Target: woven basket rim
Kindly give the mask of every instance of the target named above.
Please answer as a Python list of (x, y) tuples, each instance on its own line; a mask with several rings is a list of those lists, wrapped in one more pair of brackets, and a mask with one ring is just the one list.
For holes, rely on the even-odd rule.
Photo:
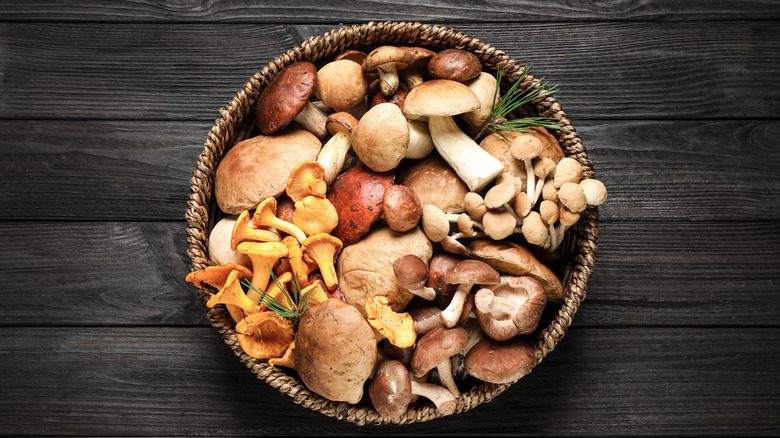
[[(419, 23), (386, 21), (345, 26), (310, 38), (279, 56), (250, 78), (227, 105), (219, 110), (220, 115), (209, 132), (193, 173), (185, 217), (191, 272), (210, 265), (207, 249), (210, 215), (214, 208), (213, 189), (214, 176), (220, 160), (241, 134), (240, 128), (252, 123), (255, 100), (264, 87), (281, 69), (294, 62), (303, 60), (315, 63), (334, 56), (346, 49), (387, 44), (424, 46), (435, 49), (457, 48), (469, 51), (478, 56), (486, 69), (494, 70), (501, 65), (509, 82), (516, 80), (524, 66), (490, 45), (450, 27)], [(400, 419), (389, 419), (381, 416), (368, 404), (351, 405), (326, 399), (311, 391), (298, 379), (285, 373), (283, 368), (275, 368), (244, 353), (236, 339), (232, 320), (227, 311), (219, 307), (209, 308), (204, 305), (210, 296), (208, 289), (198, 289), (197, 294), (203, 304), (206, 315), (236, 355), (257, 377), (291, 398), (299, 405), (337, 419), (360, 425), (407, 424), (427, 421), (442, 417), (431, 404), (412, 405)], [(586, 294), (587, 281), (593, 270), (598, 238), (598, 207), (590, 207), (582, 213), (573, 238), (575, 256), (564, 282), (564, 299), (553, 320), (537, 332), (535, 354), (538, 365), (564, 336)], [(593, 168), (577, 132), (555, 98), (551, 95), (533, 104), (540, 114), (557, 118), (564, 129), (555, 133), (566, 156), (576, 159), (584, 168), (583, 178), (594, 177)], [(481, 383), (460, 396), (455, 413), (462, 413), (489, 401), (509, 388), (510, 384)], [(536, 80), (531, 74), (521, 85), (525, 86)]]

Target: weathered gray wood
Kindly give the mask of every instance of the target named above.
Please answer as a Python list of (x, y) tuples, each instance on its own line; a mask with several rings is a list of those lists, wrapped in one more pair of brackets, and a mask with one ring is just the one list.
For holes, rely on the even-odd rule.
[[(193, 286), (183, 280), (189, 270), (186, 236), (182, 223), (0, 223), (0, 276), (4, 281), (3, 304), (0, 308), (0, 326), (143, 325), (207, 325)], [(576, 326), (707, 325), (740, 326), (777, 325), (780, 303), (776, 298), (780, 272), (780, 222), (632, 223), (604, 222), (600, 226), (600, 239), (595, 271), (588, 284), (588, 296), (575, 318)]]
[(489, 403), (448, 418), (399, 428), (391, 426), (359, 428), (293, 404), (292, 399), (255, 378), (233, 355), (212, 328), (105, 328), (4, 328), (0, 330), (0, 430), (9, 435), (221, 435), (309, 435), (357, 433), (443, 434), (576, 435), (653, 435), (658, 434), (724, 436), (777, 433), (780, 421), (777, 416), (780, 406), (780, 330), (773, 328), (740, 329), (694, 328), (571, 329), (555, 350), (531, 373)]
[(529, 1), (486, 1), (475, 3), (464, 1), (396, 1), (381, 7), (376, 2), (355, 0), (348, 3), (325, 3), (307, 0), (283, 2), (221, 1), (186, 4), (173, 1), (157, 2), (115, 1), (102, 1), (99, 9), (89, 1), (71, 1), (55, 7), (42, 2), (14, 2), (3, 6), (3, 21), (43, 21), (200, 22), (250, 22), (275, 23), (340, 21), (344, 22), (389, 20), (433, 22), (442, 20), (475, 22), (492, 21), (496, 22), (565, 20), (569, 21), (650, 20), (676, 21), (683, 20), (713, 20), (776, 19), (780, 16), (776, 2), (770, 1), (747, 1), (677, 2), (670, 0), (658, 0), (640, 3), (629, 1), (603, 3), (584, 1), (550, 1), (542, 3)]
[[(309, 37), (339, 26), (333, 25), (202, 24), (34, 23), (0, 23), (5, 52), (0, 60), (4, 86), (0, 89), (0, 118), (11, 119), (65, 118), (76, 119), (211, 120), (253, 74), (263, 68), (267, 63)], [(504, 51), (520, 61), (534, 66), (533, 72), (561, 86), (557, 98), (571, 117), (629, 119), (765, 118), (780, 116), (780, 93), (773, 80), (780, 75), (780, 28), (773, 22), (724, 22), (505, 24), (464, 24), (459, 29)]]
[[(211, 126), (210, 122), (79, 121), (0, 121), (0, 206), (0, 219), (57, 220), (183, 220), (192, 172)], [(611, 221), (780, 220), (780, 173), (780, 153), (773, 135), (780, 127), (777, 121), (587, 121), (575, 122), (599, 177), (609, 189), (609, 200), (600, 207), (601, 219)]]

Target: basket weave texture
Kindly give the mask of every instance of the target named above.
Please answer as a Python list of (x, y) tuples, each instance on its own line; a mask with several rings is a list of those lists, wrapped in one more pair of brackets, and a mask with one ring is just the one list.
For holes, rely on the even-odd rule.
[[(297, 61), (318, 62), (332, 57), (348, 49), (365, 49), (380, 45), (398, 45), (421, 46), (437, 51), (454, 48), (470, 51), (480, 59), (487, 70), (494, 70), (500, 66), (511, 83), (518, 78), (524, 67), (500, 50), (449, 27), (428, 24), (401, 22), (369, 23), (340, 28), (308, 39), (298, 46), (277, 57), (247, 82), (226, 107), (220, 109), (220, 115), (209, 133), (193, 174), (186, 213), (188, 250), (192, 270), (200, 270), (210, 265), (207, 249), (209, 232), (219, 212), (215, 204), (213, 190), (215, 173), (219, 162), (233, 144), (253, 135), (255, 102), (259, 94), (274, 76), (285, 67)], [(441, 416), (432, 404), (414, 403), (401, 418), (391, 420), (381, 416), (365, 401), (355, 405), (328, 400), (311, 391), (296, 377), (285, 373), (285, 369), (269, 366), (265, 360), (257, 360), (244, 353), (235, 336), (233, 321), (223, 307), (207, 308), (204, 303), (210, 298), (208, 289), (198, 289), (207, 317), (239, 358), (256, 376), (304, 407), (338, 419), (359, 425), (374, 424), (407, 424), (428, 421)], [(564, 301), (552, 320), (535, 332), (535, 361), (539, 364), (564, 336), (586, 294), (587, 281), (593, 270), (598, 237), (598, 207), (590, 207), (581, 214), (580, 221), (569, 236), (571, 263), (564, 279)], [(556, 118), (563, 129), (555, 133), (566, 155), (577, 160), (584, 168), (583, 178), (594, 177), (592, 165), (576, 131), (554, 97), (548, 96), (532, 103), (539, 115)], [(464, 412), (489, 401), (509, 388), (509, 384), (480, 383), (461, 395), (455, 413)], [(520, 86), (526, 86), (536, 79), (529, 74)]]

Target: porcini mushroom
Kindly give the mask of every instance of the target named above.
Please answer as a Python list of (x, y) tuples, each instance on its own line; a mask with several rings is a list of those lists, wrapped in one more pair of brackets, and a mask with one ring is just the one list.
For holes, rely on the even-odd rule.
[(459, 284), (450, 303), (442, 313), (442, 317), (445, 322), (446, 327), (451, 328), (457, 324), (460, 318), (466, 298), (474, 284), (484, 285), (500, 284), (500, 274), (494, 269), (485, 263), (480, 261), (467, 259), (460, 262), (444, 276), (444, 281), (450, 284)]
[(422, 298), (430, 301), (436, 297), (436, 293), (432, 288), (425, 286), (428, 274), (428, 267), (424, 261), (416, 255), (409, 254), (398, 258), (393, 263), (393, 268), (397, 281), (410, 292)]
[(288, 177), (286, 185), (286, 193), (293, 202), (298, 202), (308, 196), (313, 196), (324, 197), (327, 192), (327, 184), (325, 180), (325, 171), (323, 167), (318, 161), (308, 160), (297, 164), (291, 171)]
[(399, 175), (398, 183), (411, 188), (418, 196), (422, 205), (432, 204), (438, 207), (446, 214), (462, 213), (466, 208), (464, 199), (469, 190), (467, 186), (447, 163), (437, 154), (432, 154), (408, 167), (404, 172)]
[(346, 246), (357, 242), (370, 231), (371, 227), (379, 218), (382, 212), (382, 203), (386, 189), (393, 185), (396, 176), (391, 172), (374, 172), (364, 164), (359, 164), (339, 176), (331, 188), (328, 198), (336, 209), (340, 221), (331, 234), (341, 240)]
[(429, 56), (432, 52), (422, 48), (417, 48), (390, 46), (380, 46), (370, 52), (364, 61), (362, 66), (364, 71), (368, 72), (372, 72), (376, 71), (379, 75), (380, 81), (380, 88), (385, 96), (390, 96), (394, 94), (399, 85), (398, 71), (405, 69), (416, 60), (422, 57)]
[(495, 77), (491, 74), (484, 72), (480, 72), (476, 78), (466, 81), (465, 84), (473, 91), (480, 101), (480, 108), (470, 112), (465, 113), (460, 116), (467, 124), (479, 129), (486, 124), (491, 108), (498, 102), (500, 95), (497, 91), (497, 82)]
[(498, 341), (504, 341), (516, 336), (533, 332), (537, 327), (546, 303), (546, 297), (543, 288), (539, 282), (531, 277), (502, 276), (500, 285), (482, 288), (474, 295), (474, 304), (476, 317), (484, 333), (488, 336)]
[(327, 198), (315, 196), (308, 196), (295, 203), (295, 212), (293, 218), (293, 224), (300, 228), (308, 236), (323, 233), (330, 233), (338, 224), (339, 219), (336, 209)]
[(306, 234), (298, 227), (292, 223), (282, 220), (276, 217), (276, 199), (272, 197), (268, 197), (258, 205), (252, 218), (253, 225), (258, 228), (263, 226), (267, 227), (271, 227), (293, 236), (301, 242), (306, 239)]
[(388, 103), (384, 103), (376, 106), (367, 111), (359, 121), (352, 133), (352, 148), (363, 163), (376, 172), (384, 172), (394, 169), (406, 155), (410, 139), (408, 124), (400, 108), (396, 105)]
[(536, 364), (536, 357), (534, 349), (529, 341), (521, 337), (516, 337), (508, 341), (501, 342), (485, 337), (472, 347), (466, 355), (464, 362), (465, 368), (470, 375), (485, 382), (497, 384), (506, 384), (515, 382), (530, 372)]
[(210, 261), (215, 265), (222, 265), (230, 263), (241, 265), (247, 268), (251, 268), (251, 262), (247, 256), (236, 252), (231, 246), (231, 237), (233, 233), (233, 229), (236, 222), (237, 216), (231, 215), (219, 220), (211, 230), (208, 237), (208, 252)]
[(325, 105), (338, 111), (344, 111), (362, 102), (365, 96), (368, 85), (360, 64), (346, 59), (332, 61), (324, 65), (317, 73), (317, 78), (314, 93)]
[(411, 362), (411, 371), (418, 377), (423, 375), (432, 369), (436, 368), (443, 386), (447, 388), (456, 398), (460, 396), (459, 390), (452, 377), (450, 357), (456, 354), (468, 344), (468, 332), (460, 326), (451, 328), (436, 328), (427, 333), (418, 340)]
[(294, 120), (304, 129), (312, 133), (321, 140), (325, 138), (327, 134), (325, 127), (327, 115), (308, 100), (314, 92), (317, 82), (317, 71), (315, 65), (309, 62), (302, 61), (293, 63), (280, 71), (264, 89), (258, 98), (256, 105), (256, 121), (261, 133), (268, 135), (275, 133), (290, 122)]
[(392, 230), (402, 232), (407, 231), (418, 225), (422, 215), (422, 208), (420, 200), (416, 193), (408, 187), (400, 185), (392, 185), (386, 189), (383, 197), (382, 208), (383, 217), (385, 221)]
[(482, 66), (477, 56), (470, 52), (459, 49), (446, 49), (434, 55), (428, 62), (428, 70), (431, 76), (438, 79), (444, 79), (463, 82), (476, 78), (481, 72)]
[(305, 260), (316, 263), (326, 285), (327, 289), (332, 290), (338, 285), (338, 277), (335, 270), (334, 264), (337, 256), (343, 247), (343, 243), (337, 238), (328, 234), (320, 233), (308, 237), (302, 243), (302, 248)]
[(454, 396), (445, 388), (428, 383), (423, 383), (412, 380), (409, 372), (399, 360), (386, 360), (380, 364), (369, 384), (369, 395), (374, 407), (379, 414), (388, 418), (395, 419), (400, 418), (407, 410), (414, 394), (427, 398), (433, 402), (439, 412), (445, 416), (454, 413), (457, 403)]
[(332, 136), (323, 146), (318, 155), (317, 160), (324, 169), (324, 176), (323, 178), (327, 185), (331, 185), (342, 170), (347, 155), (352, 143), (351, 137), (351, 133), (358, 122), (356, 118), (347, 112), (338, 112), (328, 116), (326, 126), (327, 130)]
[(424, 82), (410, 91), (405, 101), (404, 114), (428, 115), (429, 131), (437, 151), (467, 185), (471, 191), (479, 191), (503, 171), (504, 165), (484, 150), (467, 135), (458, 128), (452, 116), (476, 110), (481, 105), (476, 95), (466, 86), (459, 82), (443, 79), (438, 79)]

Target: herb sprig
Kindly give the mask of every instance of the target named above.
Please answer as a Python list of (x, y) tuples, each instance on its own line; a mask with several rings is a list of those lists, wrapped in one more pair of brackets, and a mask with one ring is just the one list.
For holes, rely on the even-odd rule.
[[(543, 78), (535, 82), (525, 89), (521, 89), (520, 85), (527, 76), (530, 70), (530, 66), (526, 66), (518, 78), (504, 95), (499, 98), (497, 103), (492, 106), (486, 125), (477, 136), (478, 139), (487, 131), (498, 133), (502, 131), (528, 132), (531, 127), (541, 127), (551, 129), (561, 129), (556, 120), (549, 117), (530, 117), (515, 119), (508, 119), (513, 112), (532, 101), (551, 95), (559, 89), (557, 85), (549, 87)], [(503, 70), (500, 66), (497, 70), (497, 82), (493, 100), (494, 103), (498, 97), (503, 76)]]
[(259, 304), (264, 305), (276, 314), (270, 317), (279, 317), (287, 319), (291, 321), (291, 326), (297, 332), (297, 327), (301, 318), (307, 310), (313, 293), (302, 294), (302, 290), (296, 274), (292, 273), (293, 279), (291, 282), (291, 292), (288, 291), (271, 270), (270, 275), (272, 280), (278, 289), (282, 292), (284, 300), (283, 302), (272, 296), (263, 290), (258, 290), (247, 278), (241, 279), (242, 285), (260, 294)]

